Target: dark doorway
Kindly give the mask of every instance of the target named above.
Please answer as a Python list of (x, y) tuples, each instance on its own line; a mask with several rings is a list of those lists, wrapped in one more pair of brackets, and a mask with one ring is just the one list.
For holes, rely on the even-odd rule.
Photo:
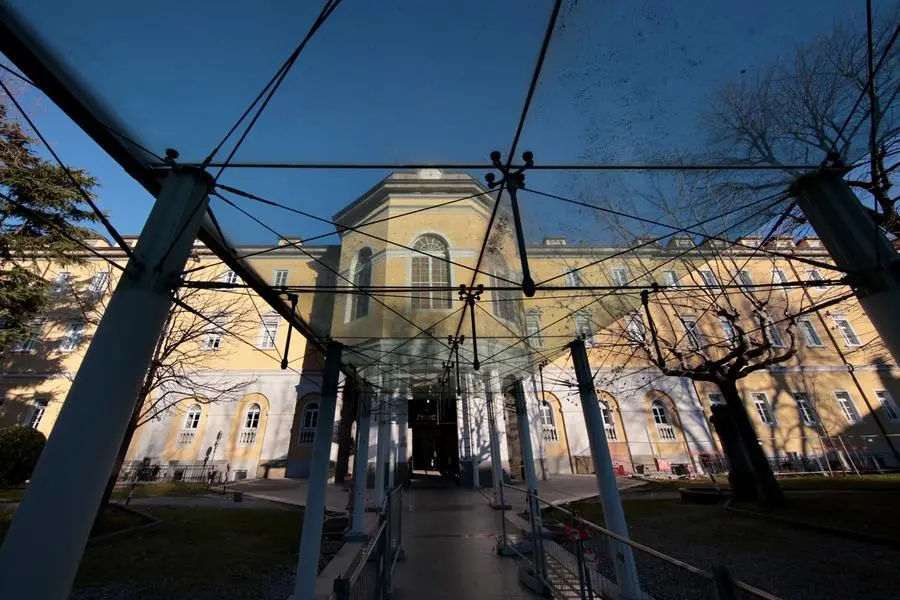
[(459, 472), (456, 403), (452, 395), (429, 392), (415, 394), (409, 405), (409, 421), (412, 432), (412, 452), (410, 458), (411, 477), (420, 481), (438, 479), (445, 482), (449, 481), (458, 482)]

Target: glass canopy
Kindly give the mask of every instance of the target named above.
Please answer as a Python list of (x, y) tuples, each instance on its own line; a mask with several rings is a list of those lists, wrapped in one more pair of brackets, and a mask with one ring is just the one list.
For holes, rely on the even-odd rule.
[[(274, 285), (266, 257), (293, 252), (316, 277), (295, 283), (293, 292), (316, 295), (301, 315), (318, 337), (341, 339), (350, 349), (345, 359), (372, 370), (402, 368), (429, 378), (444, 373), (454, 345), (446, 336), (466, 335), (458, 356), (465, 369), (475, 361), (470, 311), (476, 315), (480, 363), (505, 375), (521, 375), (560, 357), (583, 325), (576, 317), (590, 311), (594, 331), (636, 310), (640, 290), (662, 276), (658, 259), (628, 280), (580, 280), (584, 292), (552, 288), (576, 287), (563, 271), (609, 264), (613, 255), (636, 261), (646, 248), (667, 248), (680, 235), (699, 244), (767, 234), (790, 205), (785, 191), (792, 178), (819, 165), (828, 150), (841, 151), (850, 165), (866, 157), (869, 124), (859, 85), (836, 76), (834, 67), (865, 60), (866, 2), (845, 0), (728, 2), (710, 0), (676, 3), (603, 1), (451, 3), (429, 2), (156, 2), (152, 4), (13, 0), (4, 4), (5, 20), (22, 33), (21, 44), (2, 43), (7, 65), (32, 78), (82, 126), (87, 112), (121, 147), (120, 162), (133, 161), (132, 174), (167, 168), (161, 158), (168, 148), (178, 150), (178, 163), (202, 165), (218, 178), (211, 210), (231, 249), (258, 278), (257, 284)], [(485, 175), (503, 176), (491, 163), (491, 151), (501, 152), (500, 163), (522, 166), (524, 150), (535, 155), (518, 195), (527, 260), (517, 242), (509, 192), (487, 186)], [(888, 48), (897, 5), (875, 1), (876, 59)], [(468, 311), (454, 289), (461, 284), (490, 288)], [(526, 265), (534, 270), (539, 292), (526, 302), (519, 288)], [(880, 85), (897, 87), (895, 51), (875, 78)], [(823, 106), (819, 131), (797, 109), (806, 100)], [(896, 106), (889, 106), (884, 118), (896, 132)], [(813, 88), (805, 97), (800, 78)], [(542, 313), (541, 328), (529, 317)]]

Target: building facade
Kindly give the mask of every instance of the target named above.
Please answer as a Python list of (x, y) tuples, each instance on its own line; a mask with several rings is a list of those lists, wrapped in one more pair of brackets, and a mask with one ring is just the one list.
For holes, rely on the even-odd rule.
[[(567, 344), (585, 343), (613, 461), (619, 473), (704, 474), (722, 469), (721, 446), (710, 420), (711, 406), (723, 401), (719, 387), (696, 376), (706, 365), (728, 357), (743, 335), (758, 360), (786, 356), (737, 379), (737, 386), (764, 449), (778, 471), (874, 470), (900, 466), (897, 367), (859, 306), (828, 266), (831, 260), (816, 238), (743, 239), (731, 244), (674, 236), (607, 245), (576, 245), (559, 236), (527, 247), (527, 259), (534, 280), (546, 283), (534, 298), (526, 298), (512, 285), (521, 280), (520, 260), (503, 211), (475, 272), (494, 197), (471, 176), (428, 169), (388, 177), (333, 216), (341, 243), (319, 247), (288, 239), (273, 247), (237, 246), (238, 254), (274, 287), (297, 296), (297, 310), (318, 333), (344, 343), (344, 359), (376, 386), (362, 398), (372, 406), (369, 463), (375, 460), (378, 421), (392, 422), (393, 460), (420, 470), (439, 471), (482, 485), (490, 481), (491, 426), (498, 428), (502, 463), (513, 477), (522, 474), (521, 442), (509, 389), (522, 377), (533, 449), (543, 474), (585, 472), (593, 470), (580, 398)], [(210, 252), (197, 243), (179, 297), (200, 315), (174, 309), (157, 351), (158, 360), (126, 459), (127, 473), (187, 479), (214, 470), (217, 478), (306, 477), (319, 412), (322, 357), (295, 335), (286, 349), (287, 325)], [(0, 426), (18, 423), (50, 433), (87, 345), (126, 261), (121, 251), (98, 238), (79, 262), (60, 267), (34, 256), (33, 263), (49, 283), (52, 308), (35, 320), (31, 338), (2, 351)], [(456, 289), (473, 281), (486, 287), (472, 307), (477, 329), (460, 319), (462, 304)], [(454, 360), (446, 339), (465, 333)], [(475, 371), (472, 334), (476, 334), (481, 367)], [(332, 458), (337, 458), (340, 424), (336, 424)], [(665, 375), (659, 360), (682, 373)], [(356, 408), (342, 411), (345, 420), (354, 418)]]

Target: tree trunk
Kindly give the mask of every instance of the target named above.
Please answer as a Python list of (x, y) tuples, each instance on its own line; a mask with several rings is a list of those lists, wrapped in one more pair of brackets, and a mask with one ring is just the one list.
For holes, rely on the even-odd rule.
[(345, 481), (349, 470), (349, 463), (353, 444), (352, 425), (356, 417), (358, 400), (356, 387), (349, 377), (346, 381), (338, 428), (338, 450), (335, 467), (335, 483), (341, 483)]
[(755, 501), (757, 497), (757, 490), (752, 468), (743, 445), (743, 442), (733, 418), (731, 409), (726, 405), (713, 405), (711, 409), (712, 415), (710, 420), (714, 427), (728, 460), (729, 466), (729, 480), (735, 499), (741, 501)]
[(758, 501), (770, 506), (777, 506), (784, 503), (784, 495), (772, 471), (769, 463), (761, 447), (754, 428), (742, 399), (733, 380), (725, 380), (716, 382), (723, 395), (744, 450), (751, 467), (756, 489)]
[(140, 414), (140, 409), (143, 403), (139, 402), (136, 406), (128, 425), (118, 452), (112, 471), (110, 475), (99, 506), (98, 513), (108, 506), (129, 447), (137, 428), (137, 424)]

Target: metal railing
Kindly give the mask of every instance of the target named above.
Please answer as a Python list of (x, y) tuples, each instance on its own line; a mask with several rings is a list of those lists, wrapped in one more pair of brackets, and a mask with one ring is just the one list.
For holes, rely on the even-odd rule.
[(387, 495), (382, 506), (377, 530), (366, 542), (345, 573), (334, 580), (332, 599), (337, 600), (385, 600), (391, 597), (393, 590), (393, 573), (397, 560), (402, 556), (402, 528), (403, 488), (399, 485)]
[(130, 482), (146, 482), (169, 481), (199, 483), (220, 483), (226, 475), (222, 465), (197, 463), (192, 464), (170, 465), (146, 464), (138, 461), (124, 464), (119, 474), (118, 480)]
[[(506, 499), (518, 515), (529, 522), (530, 538), (523, 543), (507, 535), (504, 523), (502, 543), (530, 565), (530, 570), (554, 597), (590, 600), (617, 596), (620, 583), (633, 590), (639, 590), (637, 600), (698, 599), (723, 600), (750, 599), (779, 600), (777, 596), (745, 583), (732, 579), (724, 567), (709, 571), (694, 566), (644, 545), (622, 537), (567, 510), (547, 502), (528, 490), (504, 485)], [(625, 560), (625, 548), (629, 549), (635, 563), (634, 580), (630, 582), (617, 582), (617, 573), (629, 571), (616, 568), (618, 562)]]
[(257, 429), (243, 429), (239, 434), (239, 446), (250, 446), (254, 444), (256, 440), (257, 434)]

